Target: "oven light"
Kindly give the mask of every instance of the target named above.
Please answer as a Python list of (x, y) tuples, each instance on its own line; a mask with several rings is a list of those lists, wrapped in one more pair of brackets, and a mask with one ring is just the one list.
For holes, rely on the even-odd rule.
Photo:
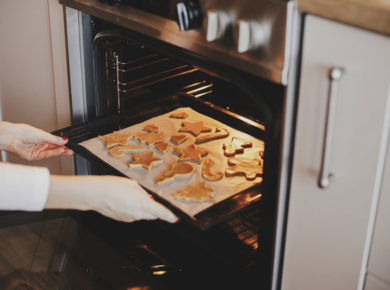
[(160, 276), (164, 275), (168, 272), (164, 270), (159, 270), (161, 271), (156, 271), (152, 272), (153, 275)]

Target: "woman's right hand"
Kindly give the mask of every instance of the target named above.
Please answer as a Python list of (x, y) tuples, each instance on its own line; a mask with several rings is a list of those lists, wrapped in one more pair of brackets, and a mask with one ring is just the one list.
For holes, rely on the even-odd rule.
[(136, 181), (126, 178), (111, 176), (63, 176), (51, 175), (49, 193), (45, 208), (59, 209), (93, 210), (118, 221), (131, 222), (138, 220), (147, 220), (160, 219), (172, 223), (178, 220), (172, 212), (152, 198)]

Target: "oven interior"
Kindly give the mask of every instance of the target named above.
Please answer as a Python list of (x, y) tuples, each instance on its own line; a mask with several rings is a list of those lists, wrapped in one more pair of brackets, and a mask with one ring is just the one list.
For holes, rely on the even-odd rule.
[[(248, 131), (262, 132), (262, 137), (265, 142), (263, 183), (256, 189), (257, 195), (253, 200), (218, 213), (217, 222), (208, 223), (207, 227), (199, 228), (184, 220), (176, 224), (169, 224), (157, 221), (127, 224), (115, 222), (95, 213), (73, 214), (74, 219), (100, 240), (119, 253), (128, 265), (116, 265), (119, 272), (124, 272), (121, 279), (110, 279), (110, 272), (100, 265), (104, 261), (95, 261), (88, 255), (93, 255), (91, 248), (87, 246), (82, 249), (85, 265), (89, 270), (90, 275), (98, 275), (110, 288), (123, 289), (134, 283), (134, 270), (140, 279), (137, 283), (145, 289), (228, 289), (236, 287), (246, 290), (259, 287), (270, 288), (275, 228), (275, 217), (281, 145), (280, 137), (284, 103), (285, 87), (254, 76), (229, 66), (157, 40), (91, 17), (89, 21), (91, 26), (90, 51), (85, 52), (86, 78), (93, 85), (87, 85), (88, 124), (76, 124), (55, 133), (67, 136), (73, 143), (120, 128), (131, 120), (144, 120), (161, 112), (181, 105), (174, 96), (182, 94), (193, 101), (227, 116), (232, 120), (237, 119), (249, 124)], [(89, 174), (119, 174), (114, 169), (84, 153), (76, 157), (88, 165)], [(214, 216), (212, 211), (209, 218)]]

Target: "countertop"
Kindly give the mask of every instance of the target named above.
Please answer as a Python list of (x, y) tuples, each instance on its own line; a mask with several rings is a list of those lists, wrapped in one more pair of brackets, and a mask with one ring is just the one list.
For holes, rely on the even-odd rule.
[(383, 34), (390, 35), (390, 0), (298, 0), (298, 9), (303, 12), (305, 12), (341, 22), (380, 33)]

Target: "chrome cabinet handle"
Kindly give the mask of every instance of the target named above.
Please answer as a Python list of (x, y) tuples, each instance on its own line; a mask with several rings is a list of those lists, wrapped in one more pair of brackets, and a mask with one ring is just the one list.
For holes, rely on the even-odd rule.
[(338, 87), (338, 83), (342, 76), (345, 69), (338, 67), (334, 67), (329, 70), (328, 76), (329, 78), (329, 87), (327, 108), (326, 115), (326, 120), (324, 137), (322, 151), (322, 155), (320, 173), (318, 181), (319, 188), (327, 188), (332, 180), (333, 174), (329, 172), (330, 161), (332, 142), (335, 112), (337, 96)]

